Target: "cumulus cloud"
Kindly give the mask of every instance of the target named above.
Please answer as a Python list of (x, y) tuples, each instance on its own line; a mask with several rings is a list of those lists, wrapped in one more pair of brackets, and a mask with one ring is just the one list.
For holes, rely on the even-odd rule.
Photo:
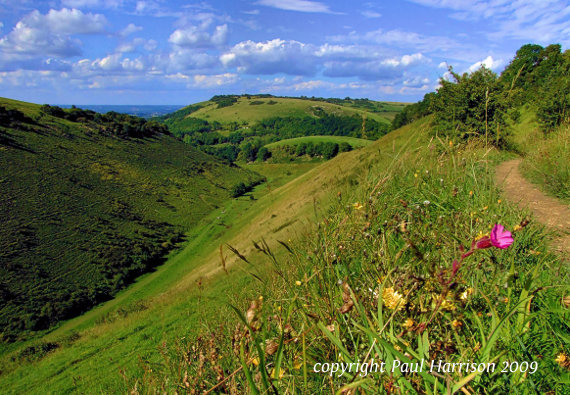
[(169, 42), (180, 47), (196, 47), (200, 48), (223, 45), (227, 42), (228, 36), (228, 28), (227, 23), (216, 27), (213, 33), (206, 32), (201, 26), (190, 26), (176, 30), (169, 36)]
[(332, 13), (328, 6), (320, 2), (305, 0), (260, 0), (255, 4), (291, 11), (295, 11), (311, 13)]
[(427, 57), (420, 53), (409, 55), (405, 55), (399, 58), (390, 58), (382, 60), (362, 61), (333, 61), (325, 63), (325, 68), (324, 75), (331, 77), (357, 77), (364, 80), (383, 80), (399, 78), (403, 76), (406, 69), (417, 64), (427, 61)]
[(488, 56), (488, 57), (481, 61), (479, 61), (471, 65), (468, 69), (469, 72), (473, 72), (484, 66), (489, 69), (494, 70), (495, 70), (500, 67), (504, 63), (502, 59), (495, 60), (492, 56)]
[(194, 87), (205, 88), (217, 87), (220, 86), (230, 84), (237, 82), (238, 78), (237, 74), (229, 73), (223, 73), (225, 74), (209, 75), (197, 74), (192, 77), (194, 82)]
[(120, 33), (121, 36), (125, 37), (137, 32), (138, 32), (144, 29), (143, 28), (132, 23), (129, 23)]
[(44, 15), (35, 10), (19, 21), (11, 32), (0, 40), (0, 48), (6, 53), (22, 56), (48, 56), (67, 57), (81, 54), (81, 41), (70, 36), (81, 34), (96, 34), (104, 32), (107, 22), (105, 16), (98, 14), (84, 13), (80, 10), (64, 8), (58, 11), (53, 9)]
[(312, 45), (292, 40), (273, 39), (265, 42), (256, 42), (249, 40), (237, 44), (227, 52), (221, 55), (220, 60), (225, 67), (237, 67), (239, 72), (251, 74), (270, 74), (283, 73), (291, 75), (314, 75), (317, 71), (317, 65), (315, 53), (316, 47)]

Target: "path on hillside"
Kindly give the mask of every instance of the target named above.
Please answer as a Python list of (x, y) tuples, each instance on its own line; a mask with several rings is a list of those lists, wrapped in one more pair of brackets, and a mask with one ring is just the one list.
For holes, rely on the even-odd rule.
[(541, 192), (536, 186), (524, 179), (519, 170), (521, 159), (514, 159), (502, 163), (497, 166), (495, 178), (497, 183), (503, 190), (506, 197), (510, 200), (517, 203), (521, 208), (529, 208), (533, 213), (536, 219), (557, 232), (557, 236), (552, 245), (553, 250), (561, 254), (563, 260), (569, 260), (570, 256), (570, 211), (569, 207), (560, 201)]

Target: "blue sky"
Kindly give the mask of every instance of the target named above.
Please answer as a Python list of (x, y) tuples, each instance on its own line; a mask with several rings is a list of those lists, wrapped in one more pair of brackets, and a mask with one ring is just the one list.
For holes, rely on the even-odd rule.
[(460, 0), (352, 1), (268, 0), (197, 1), (127, 0), (56, 0), (50, 1), (0, 0), (0, 96), (40, 103), (69, 104), (187, 104), (207, 99), (216, 94), (266, 93), (289, 96), (353, 97), (397, 101), (415, 101), (436, 88), (448, 65), (461, 72), (475, 69), (482, 63), (499, 73), (524, 43), (560, 43), (565, 50), (570, 44), (570, 5), (568, 1), (532, 0), (505, 1)]

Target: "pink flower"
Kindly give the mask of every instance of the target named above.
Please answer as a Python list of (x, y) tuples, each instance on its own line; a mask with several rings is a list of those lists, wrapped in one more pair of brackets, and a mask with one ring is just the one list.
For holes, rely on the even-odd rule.
[(490, 240), (493, 246), (501, 249), (505, 249), (509, 247), (513, 242), (513, 238), (511, 232), (507, 231), (503, 226), (499, 224), (495, 224), (490, 234)]

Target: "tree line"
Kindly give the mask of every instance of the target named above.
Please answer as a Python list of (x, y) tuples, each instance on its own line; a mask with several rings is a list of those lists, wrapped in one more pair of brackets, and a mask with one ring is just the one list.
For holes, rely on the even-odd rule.
[(546, 134), (562, 123), (570, 121), (570, 49), (563, 53), (559, 44), (554, 44), (544, 47), (534, 44), (528, 44), (521, 47), (502, 73), (498, 75), (484, 66), (471, 73), (458, 74), (450, 66), (448, 79), (440, 78), (440, 86), (436, 92), (426, 94), (421, 101), (407, 107), (395, 117), (391, 127), (395, 129), (427, 115), (433, 114), (435, 129), (439, 134), (466, 138), (473, 136), (486, 136), (489, 142), (499, 145), (503, 143), (508, 130), (507, 126), (509, 120), (516, 122), (520, 119), (520, 111), (523, 106), (527, 105), (534, 109), (541, 128)]

